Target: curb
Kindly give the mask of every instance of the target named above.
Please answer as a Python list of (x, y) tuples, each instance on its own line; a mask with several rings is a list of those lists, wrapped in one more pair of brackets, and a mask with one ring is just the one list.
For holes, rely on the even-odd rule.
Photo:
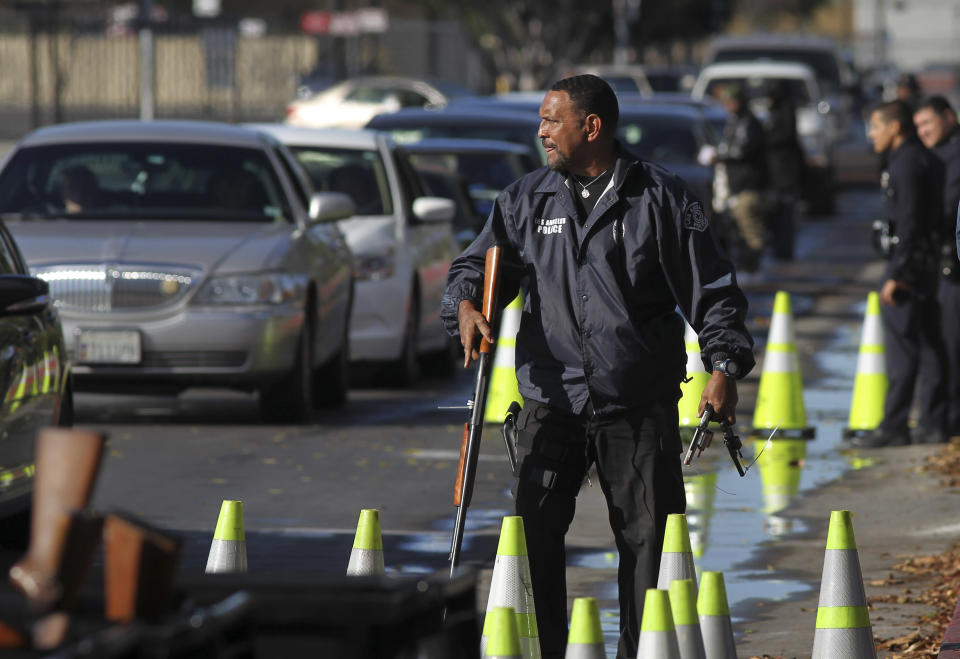
[(960, 599), (958, 603), (944, 636), (938, 656), (938, 659), (960, 659)]

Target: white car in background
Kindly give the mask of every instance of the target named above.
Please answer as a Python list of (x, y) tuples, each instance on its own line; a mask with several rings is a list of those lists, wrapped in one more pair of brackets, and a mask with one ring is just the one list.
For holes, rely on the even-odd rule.
[(831, 144), (841, 136), (832, 134), (826, 116), (830, 109), (822, 98), (814, 71), (807, 65), (797, 62), (757, 61), (711, 63), (702, 69), (690, 94), (695, 100), (713, 99), (723, 87), (732, 84), (741, 86), (747, 93), (752, 111), (763, 124), (768, 114), (770, 89), (777, 84), (785, 85), (796, 108), (798, 136), (805, 155), (807, 174), (804, 184), (804, 196), (813, 212), (830, 212), (833, 206), (835, 169)]
[(277, 138), (294, 153), (318, 192), (333, 191), (349, 194), (356, 206), (356, 215), (338, 222), (354, 257), (355, 296), (350, 327), (350, 355), (353, 362), (388, 363), (388, 379), (392, 384), (407, 385), (418, 379), (422, 365), (438, 372), (451, 372), (461, 346), (447, 335), (440, 319), (440, 303), (450, 264), (459, 251), (452, 225), (455, 209), (452, 200), (426, 195), (422, 182), (406, 155), (386, 133), (362, 130), (312, 129), (263, 124), (252, 126)]
[(375, 115), (408, 107), (440, 108), (446, 105), (452, 96), (470, 95), (467, 91), (452, 85), (439, 86), (422, 80), (412, 78), (381, 76), (350, 78), (312, 96), (292, 101), (286, 108), (284, 124), (295, 126), (361, 128)]

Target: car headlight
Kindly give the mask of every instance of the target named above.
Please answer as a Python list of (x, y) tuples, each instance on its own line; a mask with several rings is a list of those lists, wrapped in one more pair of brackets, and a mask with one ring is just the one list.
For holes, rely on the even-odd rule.
[(283, 304), (303, 301), (307, 285), (307, 276), (299, 274), (277, 273), (262, 273), (215, 276), (208, 280), (198, 292), (193, 301), (198, 304), (223, 305), (244, 305)]
[(395, 271), (395, 252), (392, 247), (379, 252), (375, 252), (360, 254), (356, 254), (354, 258), (354, 279), (361, 280), (379, 280), (387, 278), (393, 275)]

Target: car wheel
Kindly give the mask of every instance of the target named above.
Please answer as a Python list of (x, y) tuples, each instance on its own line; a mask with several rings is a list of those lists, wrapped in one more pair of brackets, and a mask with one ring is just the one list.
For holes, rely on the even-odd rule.
[(421, 374), (418, 351), (419, 335), (419, 301), (414, 297), (405, 323), (402, 349), (400, 357), (388, 368), (388, 378), (393, 385), (404, 387), (411, 386), (419, 380)]
[(337, 409), (343, 407), (347, 400), (350, 377), (349, 356), (349, 341), (348, 328), (344, 327), (341, 347), (331, 359), (314, 373), (314, 401), (316, 408)]
[(302, 423), (309, 422), (312, 418), (314, 400), (312, 363), (313, 347), (312, 329), (306, 324), (300, 335), (294, 365), (291, 371), (278, 382), (260, 390), (260, 408), (263, 418), (269, 421)]

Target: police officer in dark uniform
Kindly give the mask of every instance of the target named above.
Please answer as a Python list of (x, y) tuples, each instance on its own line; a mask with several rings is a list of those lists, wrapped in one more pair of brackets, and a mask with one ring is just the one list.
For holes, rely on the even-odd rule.
[(945, 377), (947, 382), (947, 436), (960, 436), (960, 322), (960, 263), (958, 259), (955, 240), (955, 224), (960, 198), (960, 128), (955, 111), (943, 96), (932, 96), (921, 102), (913, 115), (919, 139), (940, 159), (944, 166), (943, 226), (941, 236), (941, 246), (940, 279), (937, 297), (940, 309), (941, 330), (943, 335), (947, 357)]
[[(939, 275), (941, 218), (943, 207), (943, 168), (941, 162), (920, 143), (915, 134), (911, 110), (905, 102), (898, 100), (879, 105), (870, 116), (869, 135), (876, 152), (887, 154), (888, 170), (882, 181), (884, 218), (890, 225), (890, 233), (895, 237), (880, 294), (889, 385), (884, 408), (884, 417), (876, 432), (850, 440), (856, 446), (874, 447), (943, 441), (946, 417), (946, 385), (943, 367), (945, 356), (936, 297)], [(908, 429), (908, 417), (915, 390), (920, 404), (919, 425), (912, 434)]]
[(735, 380), (753, 368), (752, 340), (744, 324), (747, 305), (729, 260), (720, 253), (701, 206), (681, 180), (659, 166), (628, 156), (614, 139), (619, 105), (609, 85), (596, 76), (582, 75), (557, 81), (543, 99), (539, 135), (550, 163), (513, 183), (500, 194), (481, 234), (452, 264), (441, 311), (450, 333), (459, 334), (465, 350), (465, 366), (476, 357), (480, 334), (490, 340), (490, 329), (480, 313), (485, 251), (494, 242), (503, 248), (500, 302), (510, 301), (522, 288), (524, 304), (515, 350), (517, 379), (524, 404), (517, 420), (519, 465), (514, 484), (517, 513), (524, 519), (539, 633), (544, 659), (563, 659), (568, 634), (564, 537), (573, 518), (576, 497), (589, 468), (595, 464), (619, 553), (620, 639), (617, 658), (633, 659), (636, 655), (645, 590), (656, 585), (666, 517), (685, 510), (677, 404), (685, 368), (684, 330), (679, 308), (699, 334), (704, 364), (713, 374), (703, 393), (700, 410), (708, 403), (720, 414), (733, 422), (737, 400)]

